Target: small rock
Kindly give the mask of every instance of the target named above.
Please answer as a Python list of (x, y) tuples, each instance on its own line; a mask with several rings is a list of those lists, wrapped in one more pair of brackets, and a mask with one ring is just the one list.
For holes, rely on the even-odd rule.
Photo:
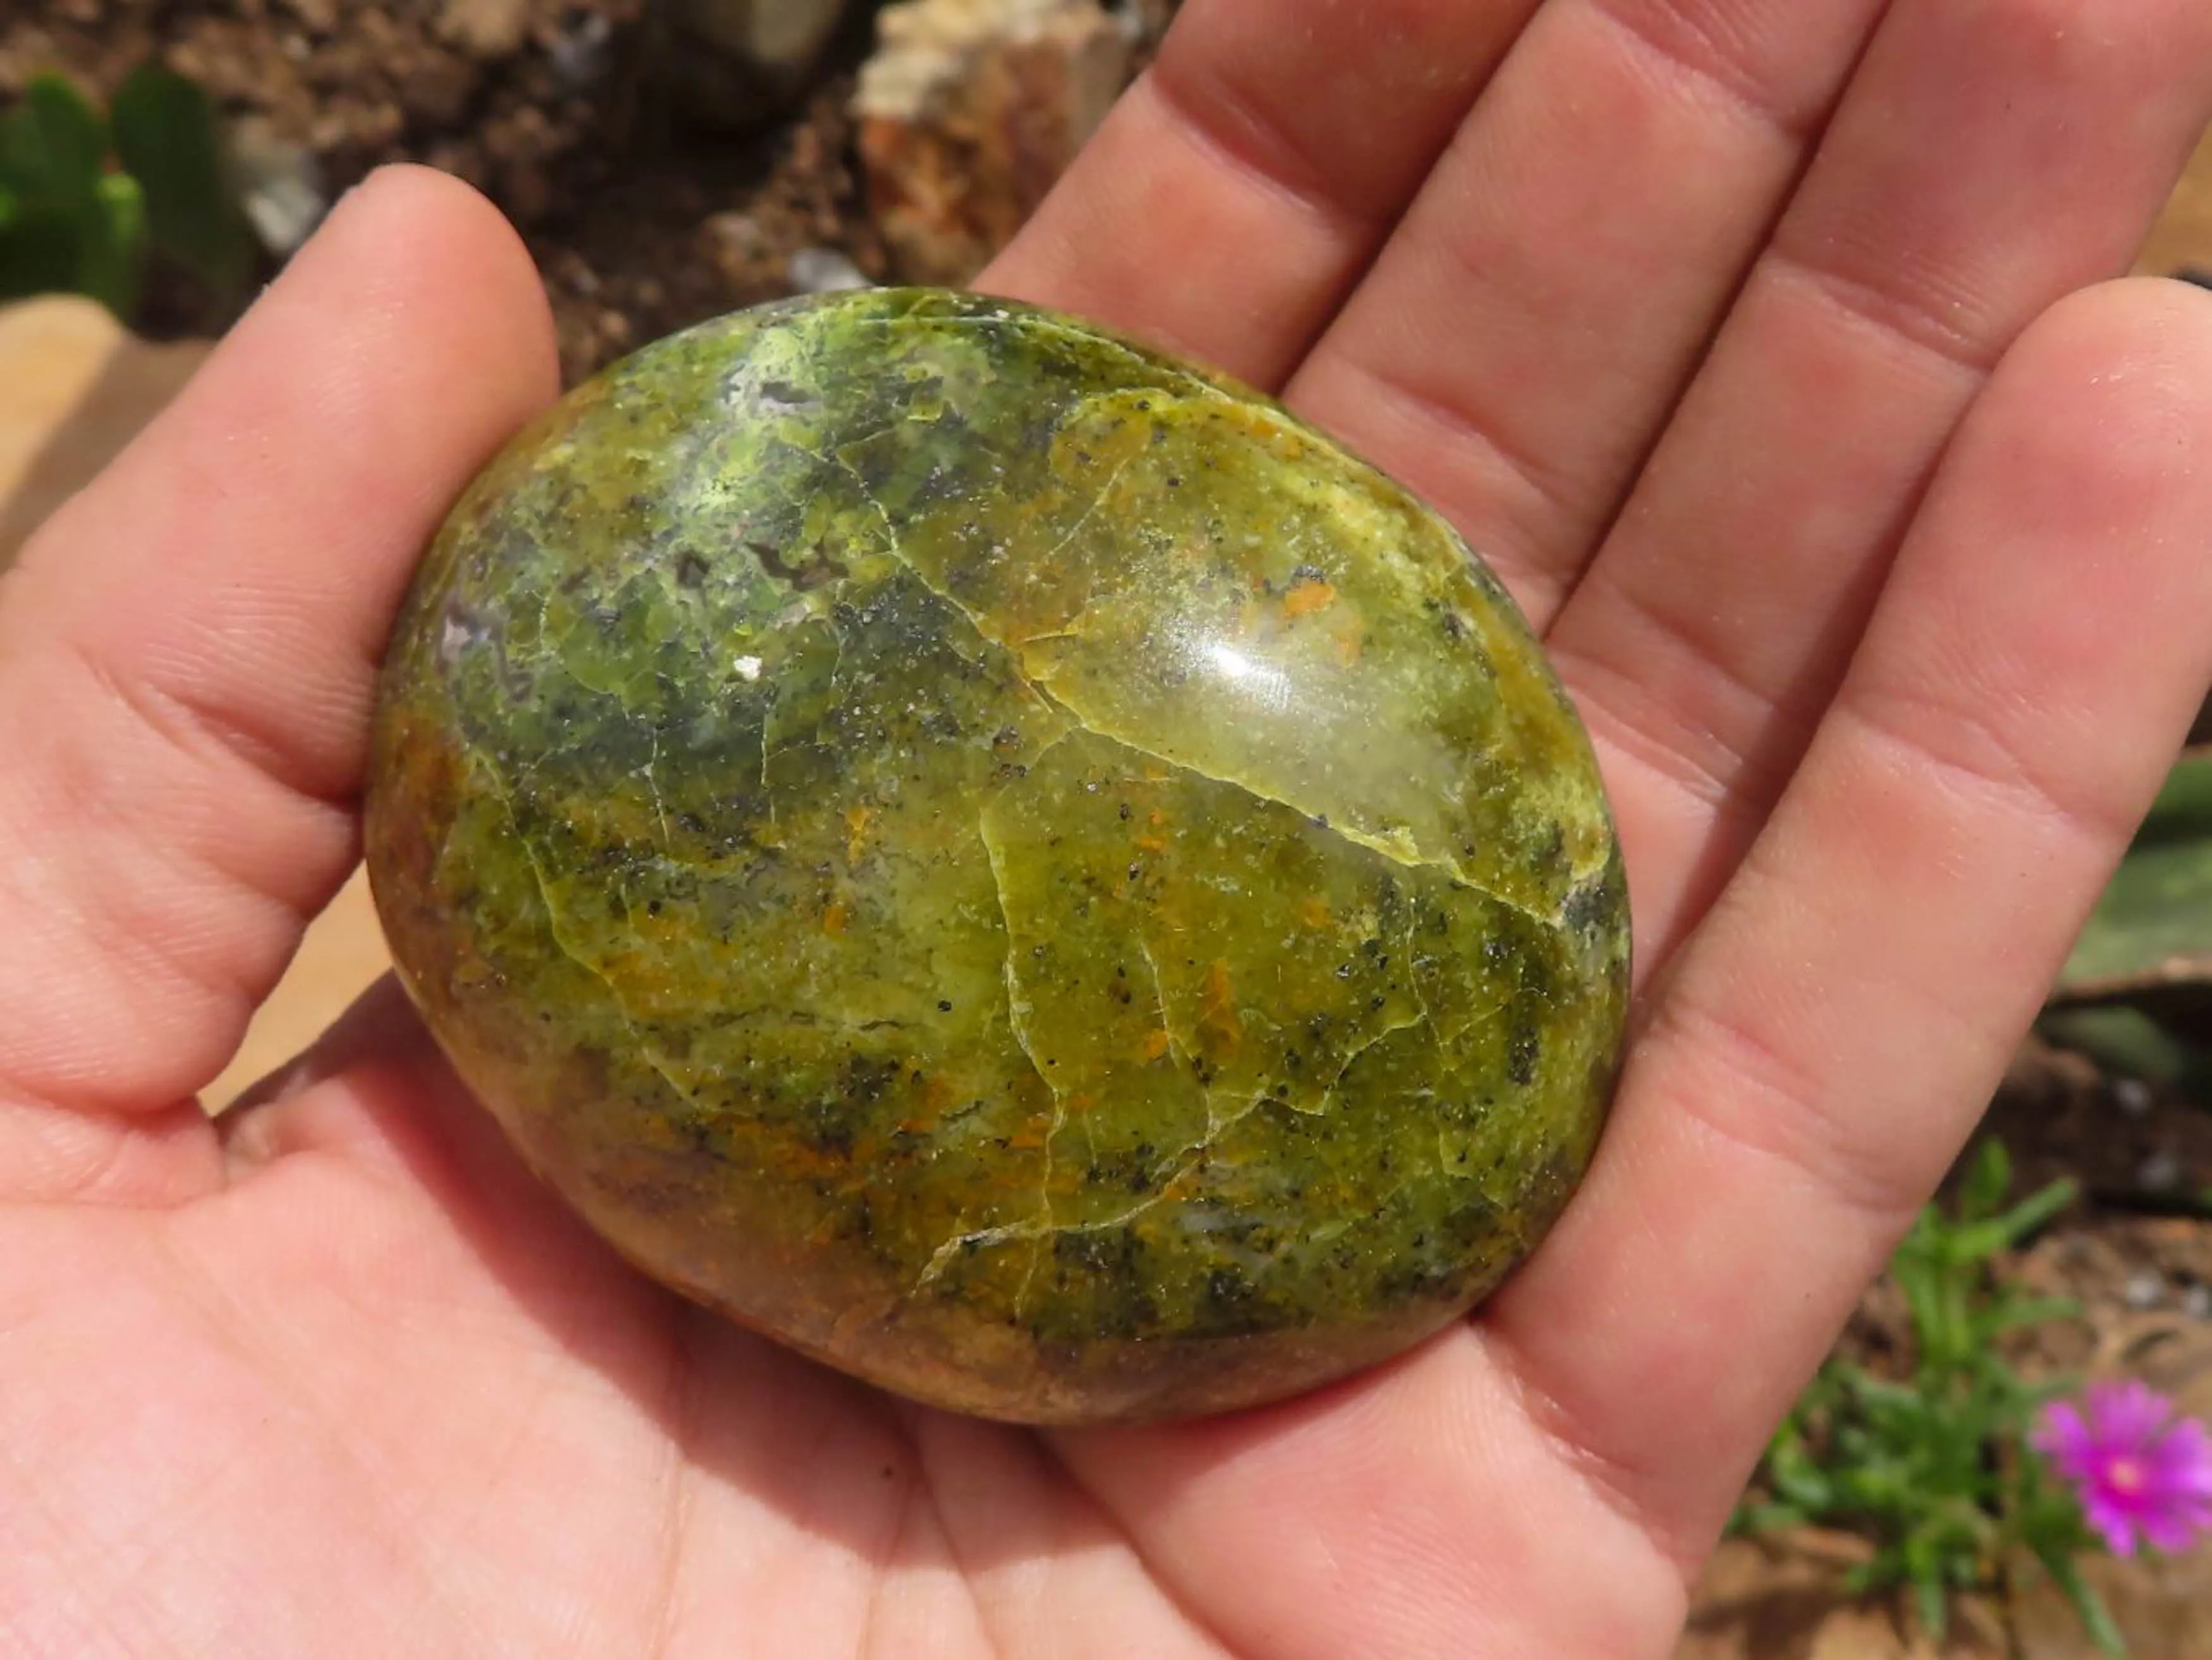
[(864, 289), (872, 285), (865, 273), (843, 252), (827, 247), (806, 247), (792, 253), (787, 263), (787, 277), (795, 293), (818, 293)]
[(845, 0), (663, 0), (667, 78), (685, 113), (714, 125), (733, 127), (753, 126), (790, 108), (808, 88), (846, 10)]
[(2145, 1270), (2130, 1275), (2123, 1287), (2123, 1300), (2129, 1308), (2140, 1310), (2154, 1308), (2164, 1300), (2166, 1287), (2162, 1276), (2154, 1272)]
[(2168, 1193), (2180, 1184), (2183, 1173), (2180, 1161), (2170, 1149), (2160, 1148), (2148, 1154), (2141, 1163), (2136, 1173), (2136, 1183), (2142, 1190), (2148, 1193)]
[(318, 33), (329, 33), (337, 26), (336, 0), (285, 0), (286, 8), (307, 27)]
[(2116, 1108), (2125, 1116), (2140, 1116), (2149, 1111), (2154, 1102), (2153, 1091), (2145, 1081), (2138, 1078), (2124, 1076), (2112, 1080), (2109, 1086), (2109, 1094)]
[(1179, 8), (1180, 0), (1121, 0), (1121, 21), (1141, 52), (1155, 52)]
[(397, 98), (409, 124), (422, 130), (444, 131), (461, 122), (481, 79), (480, 73), (466, 57), (456, 52), (432, 49), (410, 55), (404, 75), (398, 76)]
[(578, 16), (572, 26), (556, 35), (547, 47), (547, 57), (564, 92), (579, 93), (603, 79), (612, 64), (613, 25), (605, 15), (589, 11)]
[(2180, 1300), (2180, 1308), (2184, 1313), (2195, 1319), (2212, 1319), (2212, 1286), (2201, 1283), (2191, 1284), (2183, 1292)]
[(301, 246), (327, 212), (330, 200), (316, 155), (306, 146), (280, 137), (266, 118), (255, 116), (235, 122), (228, 132), (230, 172), (234, 188), (246, 216), (264, 248), (282, 258)]
[(717, 258), (740, 266), (759, 256), (766, 242), (759, 223), (749, 215), (733, 210), (712, 215), (702, 227), (706, 239)]
[(878, 51), (863, 70), (852, 106), (860, 123), (859, 149), (877, 222), (902, 273), (919, 281), (957, 283), (969, 279), (1026, 220), (1100, 122), (1127, 82), (1132, 61), (1129, 35), (1095, 0), (907, 0), (879, 14)]
[(440, 37), (466, 55), (481, 62), (514, 55), (524, 43), (528, 20), (528, 0), (446, 0), (435, 27)]

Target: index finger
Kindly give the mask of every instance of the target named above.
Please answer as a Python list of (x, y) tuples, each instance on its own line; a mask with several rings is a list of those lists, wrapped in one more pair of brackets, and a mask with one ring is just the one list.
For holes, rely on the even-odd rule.
[(977, 281), (983, 289), (1089, 316), (1268, 388), (1279, 387), (1369, 264), (1538, 2), (1515, 0), (1471, 7), (1461, 0), (1192, 0), (1169, 33), (1158, 59), (1131, 89), (1022, 233)]

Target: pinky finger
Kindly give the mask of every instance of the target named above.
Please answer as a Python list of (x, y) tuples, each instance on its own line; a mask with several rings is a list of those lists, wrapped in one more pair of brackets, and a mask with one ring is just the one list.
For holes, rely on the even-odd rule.
[(1573, 1444), (1685, 1557), (1695, 1556), (1779, 1416), (1896, 1237), (1963, 1142), (2174, 752), (2212, 673), (2212, 301), (2176, 285), (2138, 281), (2086, 291), (2056, 307), (2014, 348), (1944, 461), (1837, 698), (1784, 799), (1725, 894), (1659, 987), (1590, 1190), (1496, 1308), (1492, 1331)]

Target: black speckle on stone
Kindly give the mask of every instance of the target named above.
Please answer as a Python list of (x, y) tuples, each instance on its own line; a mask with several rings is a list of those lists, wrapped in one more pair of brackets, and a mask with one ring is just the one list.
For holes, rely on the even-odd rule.
[(1539, 1037), (1533, 1028), (1523, 1027), (1515, 1032), (1508, 1046), (1507, 1074), (1516, 1085), (1528, 1088), (1534, 1081), (1540, 1048)]
[(1568, 895), (1561, 914), (1564, 924), (1577, 937), (1587, 939), (1597, 933), (1616, 912), (1620, 897), (1620, 868), (1617, 863), (1610, 863), (1597, 876), (1575, 887)]
[(1245, 1335), (1269, 1329), (1276, 1323), (1266, 1302), (1243, 1270), (1232, 1265), (1211, 1268), (1204, 1280), (1193, 1319), (1192, 1335), (1225, 1336)]

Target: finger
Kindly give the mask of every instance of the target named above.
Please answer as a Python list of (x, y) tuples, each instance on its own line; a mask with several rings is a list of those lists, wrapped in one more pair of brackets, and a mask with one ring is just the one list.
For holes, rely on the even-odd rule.
[(1605, 1495), (1581, 1480), (1555, 1445), (1529, 1433), (1514, 1383), (1464, 1323), (1393, 1365), (1350, 1383), (1260, 1411), (1145, 1429), (1062, 1432), (1049, 1438), (1070, 1470), (1128, 1532), (1153, 1572), (1236, 1653), (1295, 1660), (1387, 1655), (1394, 1660), (1462, 1660), (1464, 1656), (1543, 1656), (1547, 1660), (1613, 1660), (1666, 1654), (1679, 1633), (1686, 1600), (1682, 1574)]
[(1532, 24), (1362, 287), (1290, 385), (1288, 401), (1380, 463), (1452, 519), (1542, 624), (1619, 506), (1784, 198), (1886, 0), (1554, 0)]
[(978, 282), (986, 289), (1087, 315), (1215, 365), (1259, 386), (1276, 388), (1358, 275), (1538, 0), (1498, 0), (1473, 9), (1457, 0), (1194, 0), (1178, 17), (1152, 69), (1136, 82), (1020, 235)]
[(2112, 8), (2090, 0), (1903, 5), (1881, 33), (1806, 180), (1620, 521), (1551, 633), (1550, 646), (1606, 751), (1638, 903), (1639, 956), (1656, 964), (1694, 919), (1770, 809), (1844, 669), (1914, 501), (1990, 365), (2033, 318), (2065, 292), (2125, 269), (2212, 105), (2212, 10), (2192, 0)]
[[(380, 175), (347, 200), (175, 403), (106, 474), (33, 538), (0, 603), (0, 1178), (18, 1189), (37, 1148), (64, 1136), (90, 1161), (103, 1145), (99, 1115), (153, 1113), (188, 1097), (218, 1072), (295, 944), (301, 920), (326, 901), (354, 858), (353, 812), (375, 661), (413, 562), (452, 498), (485, 457), (554, 387), (550, 330), (533, 272), (518, 242), (482, 198), (440, 174), (405, 170)], [(70, 1181), (40, 1153), (42, 1189), (64, 1191)]]
[(1804, 765), (1742, 868), (1660, 982), (1592, 1175), (1550, 1241), (1496, 1304), (1489, 1328), (1566, 1438), (1692, 1554), (1716, 1528), (1762, 1441), (1970, 1130), (2196, 712), (2212, 671), (2212, 299), (2179, 284), (2112, 284), (2064, 302), (2016, 345), (1961, 430)]

